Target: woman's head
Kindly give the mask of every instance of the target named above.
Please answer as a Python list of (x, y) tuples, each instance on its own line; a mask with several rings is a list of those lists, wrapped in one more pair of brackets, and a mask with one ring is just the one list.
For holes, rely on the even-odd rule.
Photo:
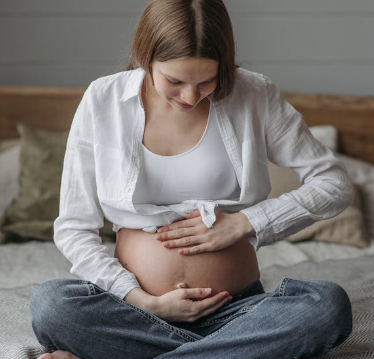
[(219, 65), (217, 87), (214, 93), (214, 99), (221, 99), (227, 96), (231, 91), (233, 86), (235, 69), (235, 48), (231, 23), (230, 19), (225, 6), (221, 0), (151, 0), (144, 9), (135, 32), (131, 52), (130, 60), (126, 69), (143, 68), (148, 72), (153, 61), (162, 61), (191, 57), (205, 58), (217, 61)]

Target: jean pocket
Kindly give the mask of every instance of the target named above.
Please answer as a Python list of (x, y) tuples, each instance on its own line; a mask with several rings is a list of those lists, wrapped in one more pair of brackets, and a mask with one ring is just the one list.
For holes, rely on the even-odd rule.
[(88, 295), (90, 296), (103, 293), (106, 292), (105, 290), (94, 284), (88, 281), (82, 281), (81, 284), (86, 286), (88, 291)]

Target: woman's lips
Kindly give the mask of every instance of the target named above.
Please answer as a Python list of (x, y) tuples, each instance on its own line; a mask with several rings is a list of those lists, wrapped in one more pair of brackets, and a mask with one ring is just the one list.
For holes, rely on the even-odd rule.
[(176, 101), (179, 106), (184, 109), (192, 109), (194, 106), (184, 103), (183, 103)]

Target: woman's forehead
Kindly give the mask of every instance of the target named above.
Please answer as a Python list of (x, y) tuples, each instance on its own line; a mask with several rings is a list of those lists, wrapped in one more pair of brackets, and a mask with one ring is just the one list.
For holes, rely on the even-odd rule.
[(203, 81), (209, 80), (217, 76), (218, 72), (219, 64), (217, 61), (205, 58), (189, 57), (186, 58), (174, 59), (162, 62), (158, 61), (154, 61), (152, 64), (153, 68), (155, 66), (160, 72), (166, 76), (179, 80), (199, 80), (203, 79)]

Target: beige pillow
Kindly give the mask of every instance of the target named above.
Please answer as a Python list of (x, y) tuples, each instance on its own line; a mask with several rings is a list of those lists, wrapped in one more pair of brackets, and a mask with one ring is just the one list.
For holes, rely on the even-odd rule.
[[(356, 188), (355, 202), (336, 217), (330, 219), (317, 222), (286, 239), (292, 242), (304, 240), (312, 240), (330, 242), (342, 244), (353, 245), (359, 247), (368, 247), (369, 241), (365, 228), (363, 215), (361, 209), (361, 196), (359, 190)], [(301, 185), (297, 175), (290, 168), (281, 168), (269, 162), (269, 171), (272, 188), (268, 198), (277, 197), (284, 193), (297, 189)]]
[(0, 142), (0, 218), (2, 217), (6, 209), (12, 201), (18, 194), (18, 179), (20, 170), (19, 167), (19, 158), (20, 150), (19, 141), (14, 143), (14, 145), (6, 148), (3, 146), (3, 142)]
[(370, 163), (341, 154), (336, 154), (337, 158), (343, 162), (352, 181), (359, 189), (361, 194), (362, 204), (362, 209), (366, 228), (370, 239), (374, 242), (374, 165)]
[(4, 153), (20, 144), (18, 139), (5, 139), (7, 140), (2, 140), (0, 143), (0, 154)]
[[(20, 159), (19, 192), (17, 197), (9, 205), (0, 221), (1, 227), (0, 243), (10, 241), (23, 241), (31, 239), (53, 240), (53, 222), (58, 215), (60, 186), (63, 161), (68, 133), (55, 132), (32, 129), (23, 125), (19, 125), (18, 129), (20, 136)], [(114, 240), (114, 235), (111, 229), (111, 224), (107, 222), (101, 232), (104, 239)]]

